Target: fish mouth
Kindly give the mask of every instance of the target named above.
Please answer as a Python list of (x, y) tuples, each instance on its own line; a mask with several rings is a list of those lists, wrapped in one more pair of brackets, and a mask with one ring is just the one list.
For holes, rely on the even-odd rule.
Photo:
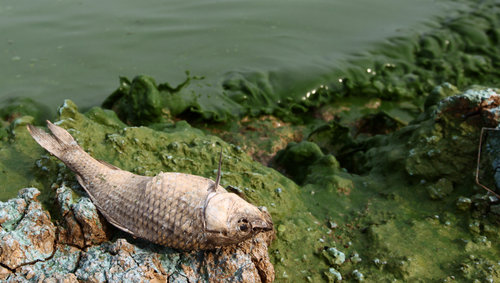
[(261, 232), (263, 232), (273, 230), (273, 225), (272, 221), (268, 220), (265, 220), (260, 219), (256, 220), (250, 221), (250, 223), (252, 227), (252, 231), (256, 233)]

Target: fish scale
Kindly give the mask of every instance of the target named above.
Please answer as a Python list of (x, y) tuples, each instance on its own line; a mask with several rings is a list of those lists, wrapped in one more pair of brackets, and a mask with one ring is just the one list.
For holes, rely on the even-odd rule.
[[(108, 220), (112, 223), (120, 219), (120, 225), (124, 225), (129, 232), (156, 243), (166, 244), (171, 240), (171, 246), (182, 249), (192, 249), (203, 248), (203, 243), (191, 243), (180, 241), (181, 236), (192, 235), (190, 229), (203, 226), (200, 222), (185, 226), (188, 218), (196, 219), (194, 213), (198, 212), (196, 206), (201, 207), (200, 202), (208, 195), (208, 191), (198, 191), (195, 195), (200, 201), (196, 202), (192, 200), (189, 193), (181, 193), (197, 183), (203, 183), (207, 189), (213, 181), (200, 177), (182, 183), (178, 181), (186, 178), (193, 179), (192, 175), (177, 173), (161, 173), (154, 178), (134, 175), (125, 171), (119, 171), (92, 158), (78, 148), (71, 151), (67, 151), (62, 157), (68, 167), (77, 172), (82, 184), (94, 203)], [(170, 217), (170, 212), (174, 212), (174, 217)], [(184, 229), (175, 229), (177, 226)], [(164, 182), (167, 186), (161, 186)], [(113, 190), (108, 187), (117, 188)], [(162, 207), (169, 209), (160, 209)]]
[(52, 135), (30, 125), (28, 129), (35, 140), (43, 147), (62, 161), (76, 174), (78, 181), (86, 191), (97, 208), (111, 224), (137, 237), (143, 238), (155, 243), (185, 250), (200, 249), (208, 249), (240, 242), (260, 232), (272, 229), (271, 219), (258, 209), (234, 194), (228, 192), (212, 180), (199, 176), (174, 172), (160, 173), (154, 177), (136, 175), (95, 159), (83, 150), (66, 130), (49, 122), (47, 123)]

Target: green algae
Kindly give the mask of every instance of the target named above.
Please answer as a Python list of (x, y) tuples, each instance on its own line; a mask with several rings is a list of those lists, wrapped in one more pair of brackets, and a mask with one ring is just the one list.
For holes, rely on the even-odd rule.
[[(353, 245), (348, 248), (358, 251), (363, 261), (355, 267), (372, 281), (391, 280), (419, 280), (428, 281), (457, 279), (462, 280), (497, 280), (499, 267), (490, 264), (498, 257), (498, 235), (493, 231), (486, 233), (482, 226), (495, 227), (498, 220), (490, 208), (494, 206), (495, 198), (489, 199), (481, 189), (474, 186), (473, 180), (479, 135), (481, 127), (491, 127), (499, 121), (488, 113), (496, 113), (497, 102), (485, 103), (489, 109), (475, 112), (482, 101), (487, 101), (496, 90), (475, 87), (460, 95), (447, 98), (434, 105), (428, 104), (428, 111), (415, 121), (389, 135), (377, 136), (355, 143), (339, 164), (350, 164), (350, 170), (364, 174), (350, 177), (355, 185), (349, 197), (338, 201), (330, 194), (321, 193), (321, 183), (309, 189), (314, 195), (306, 194), (313, 205), (310, 209), (318, 217), (333, 218), (340, 225), (342, 238), (346, 235)], [(353, 267), (343, 266), (337, 269), (343, 274), (351, 274)], [(477, 268), (467, 262), (470, 257), (477, 259)], [(467, 119), (467, 113), (476, 113)], [(455, 89), (446, 84), (445, 89)], [(463, 197), (464, 193), (473, 199)], [(457, 208), (467, 213), (457, 212)], [(436, 93), (444, 87), (438, 87)]]
[[(68, 129), (80, 145), (96, 158), (100, 159), (126, 170), (143, 175), (154, 175), (162, 171), (182, 172), (199, 175), (215, 179), (217, 170), (218, 155), (221, 145), (223, 150), (222, 185), (232, 187), (254, 204), (265, 207), (271, 213), (279, 238), (273, 242), (270, 252), (275, 264), (278, 278), (298, 278), (306, 275), (314, 277), (316, 266), (327, 266), (315, 255), (328, 241), (325, 237), (327, 231), (308, 211), (300, 199), (300, 189), (296, 184), (276, 171), (252, 160), (241, 148), (227, 143), (217, 137), (205, 134), (200, 130), (192, 128), (185, 122), (178, 122), (174, 124), (156, 124), (157, 130), (145, 127), (128, 127), (120, 121), (114, 112), (98, 108), (94, 108), (83, 114), (79, 112), (73, 102), (66, 100), (59, 110), (57, 124)], [(32, 164), (27, 172), (34, 172), (34, 178), (43, 190), (45, 206), (50, 207), (54, 193), (53, 188), (65, 184), (75, 188), (77, 193), (82, 193), (76, 182), (73, 174), (54, 157), (49, 157), (47, 153), (37, 150), (37, 145), (30, 141), (25, 126), (15, 128), (17, 133), (27, 141), (17, 146), (30, 147), (39, 156), (32, 160), (28, 158), (25, 162)], [(23, 183), (11, 181), (8, 185), (20, 188)], [(301, 269), (295, 271), (293, 267), (297, 261), (301, 263)]]
[[(369, 60), (362, 58), (351, 62), (355, 67), (336, 73), (328, 86), (319, 88), (301, 103), (301, 97), (294, 97), (281, 104), (267, 98), (274, 94), (267, 76), (250, 77), (258, 83), (247, 82), (247, 77), (235, 74), (224, 84), (232, 95), (226, 107), (216, 99), (209, 101), (222, 107), (216, 111), (198, 96), (205, 88), (195, 89), (188, 80), (178, 87), (158, 84), (150, 77), (140, 76), (131, 81), (122, 78), (122, 85), (103, 105), (119, 114), (96, 107), (82, 115), (69, 100), (60, 110), (60, 119), (83, 147), (96, 157), (136, 173), (152, 176), (161, 170), (186, 172), (214, 178), (219, 145), (223, 145), (224, 156), (222, 184), (233, 186), (254, 204), (266, 206), (273, 216), (278, 236), (270, 251), (276, 268), (278, 281), (318, 280), (379, 281), (498, 281), (499, 236), (498, 221), (500, 210), (494, 200), (472, 182), (480, 127), (493, 127), (486, 116), (478, 116), (468, 106), (458, 103), (456, 109), (440, 110), (459, 89), (474, 83), (498, 84), (498, 5), (485, 1), (479, 4), (476, 11), (464, 13), (460, 18), (451, 18), (429, 33), (391, 40)], [(250, 160), (238, 139), (231, 140), (238, 145), (230, 145), (191, 126), (179, 118), (225, 121), (235, 116), (271, 113), (288, 120), (298, 121), (295, 114), (312, 112), (327, 122), (312, 121), (301, 117), (313, 130), (306, 134), (306, 141), (291, 143), (277, 155), (272, 164), (296, 183)], [(77, 187), (73, 177), (54, 158), (42, 155), (36, 168), (21, 167), (35, 172), (35, 182), (45, 183), (46, 194), (53, 182), (68, 182)], [(40, 154), (21, 127), (9, 126), (0, 131), (10, 155), (25, 148), (12, 144), (23, 139), (34, 152), (32, 156), (19, 158), (29, 165), (35, 153)], [(497, 168), (496, 161), (485, 158), (481, 179), (494, 189), (495, 181), (491, 169)], [(493, 133), (486, 141), (488, 156), (498, 156)], [(327, 252), (333, 249), (346, 255), (345, 262), (337, 261)], [(476, 87), (464, 96), (481, 92), (486, 95), (492, 90)], [(230, 126), (219, 133), (227, 141), (233, 130)], [(5, 180), (10, 185), (23, 184), (21, 178)], [(368, 121), (366, 131), (359, 131), (359, 121)], [(151, 128), (134, 128), (127, 125), (147, 125)], [(447, 84), (435, 85), (448, 80), (460, 88)], [(50, 181), (42, 181), (42, 173), (49, 176)], [(471, 100), (470, 107), (480, 100)]]
[(32, 139), (25, 129), (28, 123), (40, 125), (45, 123), (45, 120), (51, 116), (48, 112), (48, 108), (30, 99), (23, 98), (5, 100), (0, 106), (0, 192), (1, 200), (5, 200), (15, 197), (19, 188), (35, 186), (37, 182), (33, 175), (32, 165), (43, 150), (35, 147)]
[(0, 141), (0, 193), (2, 200), (6, 200), (15, 197), (19, 188), (34, 186), (38, 183), (34, 176), (33, 165), (43, 151), (36, 147), (30, 135), (26, 130), (26, 123), (31, 123), (35, 120), (30, 116), (24, 116), (16, 119), (6, 127), (2, 128), (5, 134)]
[(194, 82), (188, 78), (180, 87), (165, 87), (166, 83), (157, 85), (152, 78), (145, 76), (138, 76), (131, 81), (122, 77), (120, 87), (104, 102), (103, 107), (116, 110), (121, 119), (133, 125), (140, 123), (147, 125), (160, 117), (169, 116), (229, 122), (235, 117), (240, 118), (246, 115), (255, 116), (272, 114), (282, 119), (299, 123), (307, 122), (311, 110), (350, 97), (359, 97), (380, 99), (384, 104), (397, 102), (408, 104), (396, 110), (391, 107), (396, 113), (386, 113), (390, 117), (399, 117), (401, 122), (410, 121), (421, 111), (426, 97), (436, 85), (448, 82), (461, 88), (475, 84), (499, 85), (499, 69), (498, 38), (499, 6), (493, 1), (483, 1), (470, 9), (464, 9), (460, 15), (442, 19), (436, 27), (424, 33), (410, 33), (404, 37), (393, 38), (370, 51), (354, 56), (322, 76), (321, 80), (305, 88), (287, 89), (287, 80), (274, 73), (244, 72), (230, 72), (222, 83), (222, 89), (217, 88), (217, 84), (204, 84), (200, 81)]
[[(496, 227), (498, 222), (495, 197), (488, 197), (483, 190), (473, 184), (476, 157), (481, 127), (495, 127), (498, 123), (498, 90), (484, 87), (473, 87), (462, 93), (450, 84), (443, 84), (432, 91), (425, 104), (426, 111), (408, 125), (388, 134), (354, 138), (346, 134), (346, 127), (339, 127), (337, 121), (320, 127), (311, 133), (308, 139), (315, 142), (291, 143), (275, 157), (273, 165), (302, 185), (303, 201), (316, 218), (329, 226), (332, 231), (329, 235), (335, 242), (333, 246), (356, 259), (342, 264), (336, 264), (325, 248), (323, 257), (333, 270), (323, 269), (324, 279), (334, 282), (336, 271), (349, 281), (356, 281), (360, 276), (374, 282), (399, 280), (406, 281), (475, 280), (498, 280), (498, 267), (495, 263), (500, 245)], [(494, 187), (494, 174), (498, 154), (487, 145), (489, 158), (482, 170), (490, 173), (482, 177)], [(350, 172), (355, 172), (360, 175), (346, 173), (340, 166), (346, 166)], [(492, 136), (489, 140), (494, 143), (496, 139)]]
[(3, 101), (0, 105), (0, 119), (6, 121), (11, 122), (20, 117), (25, 116), (32, 116), (34, 119), (34, 123), (38, 125), (43, 124), (45, 120), (49, 119), (51, 117), (49, 108), (48, 107), (29, 98), (13, 98)]
[[(273, 170), (253, 161), (240, 147), (226, 143), (219, 138), (192, 127), (186, 122), (156, 122), (151, 127), (129, 127), (118, 118), (115, 112), (96, 107), (82, 114), (69, 99), (59, 110), (58, 124), (66, 128), (88, 152), (95, 157), (135, 173), (152, 176), (160, 171), (177, 171), (215, 178), (218, 153), (222, 144), (224, 159), (222, 173), (222, 186), (230, 185), (253, 203), (267, 207), (274, 219), (277, 237), (270, 250), (278, 281), (311, 280), (338, 280), (339, 275), (346, 281), (367, 280), (418, 280), (496, 278), (495, 260), (500, 239), (493, 208), (479, 189), (473, 187), (471, 178), (474, 167), (475, 153), (481, 125), (492, 126), (488, 120), (474, 118), (463, 120), (462, 116), (482, 98), (492, 94), (492, 90), (476, 87), (461, 96), (448, 96), (457, 93), (452, 85), (442, 85), (432, 93), (444, 99), (436, 104), (427, 102), (427, 111), (414, 121), (390, 134), (355, 139), (336, 126), (321, 126), (322, 131), (311, 131), (311, 141), (290, 144), (273, 159), (274, 166), (293, 179), (295, 183)], [(52, 184), (67, 183), (81, 193), (72, 174), (58, 161), (42, 151), (36, 151), (40, 157), (31, 161), (31, 169), (37, 182), (44, 184), (45, 204), (49, 204)], [(23, 123), (16, 127), (9, 127), (10, 139), (25, 141), (23, 147), (38, 147), (30, 142)], [(338, 128), (348, 139), (344, 147), (330, 146)], [(456, 202), (469, 197), (471, 205), (458, 210)], [(457, 156), (457, 147), (463, 154)]]
[[(195, 0), (188, 4), (181, 0), (174, 0), (166, 7), (152, 0), (140, 4), (133, 1), (109, 1), (106, 5), (89, 2), (76, 6), (69, 2), (61, 4), (56, 0), (45, 0), (31, 5), (20, 2), (14, 2), (0, 6), (0, 31), (6, 39), (1, 42), (3, 72), (0, 81), (3, 87), (0, 97), (28, 96), (48, 104), (54, 111), (64, 98), (70, 98), (83, 108), (91, 107), (101, 103), (105, 96), (115, 85), (114, 79), (119, 75), (131, 77), (137, 74), (147, 74), (176, 85), (184, 81), (184, 70), (190, 70), (192, 74), (204, 76), (204, 80), (191, 84), (191, 90), (202, 97), (197, 99), (205, 112), (224, 113), (233, 105), (228, 103), (219, 109), (220, 101), (226, 99), (240, 101), (248, 90), (253, 92), (244, 105), (270, 103), (265, 108), (274, 109), (272, 103), (281, 98), (286, 108), (286, 95), (301, 96), (325, 81), (329, 82), (332, 68), (336, 68), (353, 52), (366, 52), (374, 43), (396, 35), (403, 35), (413, 30), (427, 30), (437, 16), (455, 14), (465, 5), (448, 0), (444, 1), (421, 0), (418, 4), (410, 0), (387, 0), (371, 1), (279, 0), (271, 2), (263, 0), (245, 1), (209, 1)], [(93, 50), (100, 52), (89, 52), (89, 43)], [(58, 10), (50, 9), (58, 4)]]

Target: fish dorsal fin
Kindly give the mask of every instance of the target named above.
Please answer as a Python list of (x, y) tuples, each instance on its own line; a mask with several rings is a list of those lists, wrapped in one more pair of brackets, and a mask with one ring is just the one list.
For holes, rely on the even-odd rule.
[(219, 185), (221, 177), (221, 173), (222, 157), (222, 145), (221, 148), (219, 159), (217, 175), (216, 179), (215, 184), (208, 189), (209, 192), (216, 192), (217, 189)]
[(106, 166), (111, 169), (116, 170), (121, 170), (121, 169), (113, 165), (102, 160), (98, 160), (97, 158), (97, 162), (98, 161), (102, 164)]

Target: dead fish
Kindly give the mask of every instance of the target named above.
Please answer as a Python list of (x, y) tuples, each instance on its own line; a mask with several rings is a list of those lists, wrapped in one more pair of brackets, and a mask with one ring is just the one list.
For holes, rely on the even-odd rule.
[(267, 231), (273, 229), (273, 223), (268, 215), (233, 193), (229, 193), (219, 185), (221, 160), (220, 158), (217, 182), (200, 176), (181, 173), (160, 173), (154, 177), (140, 176), (93, 158), (83, 150), (66, 130), (47, 121), (51, 134), (29, 124), (28, 130), (37, 143), (59, 159), (75, 173), (78, 181), (88, 194), (96, 207), (112, 225), (134, 236), (148, 240), (154, 243), (184, 250), (208, 249), (235, 244), (248, 239), (263, 231)]

